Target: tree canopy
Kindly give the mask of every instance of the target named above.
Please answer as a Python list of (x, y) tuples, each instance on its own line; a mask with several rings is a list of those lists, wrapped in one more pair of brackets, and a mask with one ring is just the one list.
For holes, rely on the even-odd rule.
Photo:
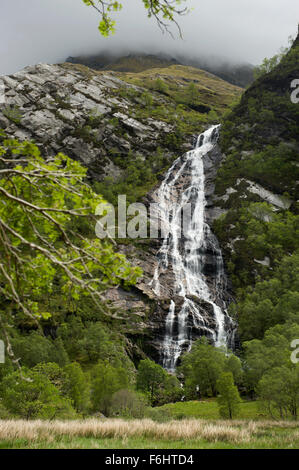
[(239, 410), (239, 406), (241, 401), (237, 387), (234, 384), (233, 375), (230, 371), (226, 373), (223, 373), (217, 381), (217, 388), (219, 395), (217, 399), (218, 403), (220, 416), (223, 418), (227, 418), (232, 419), (237, 416)]
[(97, 194), (85, 183), (87, 170), (78, 163), (61, 154), (43, 159), (37, 146), (30, 142), (22, 142), (2, 136), (2, 144), (0, 148), (0, 256), (0, 295), (5, 301), (5, 307), (0, 318), (1, 325), (6, 337), (8, 352), (12, 352), (6, 326), (11, 320), (12, 316), (17, 319), (26, 318), (28, 323), (38, 328), (39, 320), (50, 318), (51, 313), (45, 310), (45, 300), (51, 293), (57, 282), (61, 291), (75, 299), (88, 295), (92, 298), (103, 315), (110, 314), (102, 293), (109, 285), (130, 284), (135, 282), (141, 271), (132, 267), (123, 255), (115, 253), (111, 241), (103, 241), (96, 238), (93, 228), (95, 223), (94, 216), (97, 205), (103, 202), (103, 198)]

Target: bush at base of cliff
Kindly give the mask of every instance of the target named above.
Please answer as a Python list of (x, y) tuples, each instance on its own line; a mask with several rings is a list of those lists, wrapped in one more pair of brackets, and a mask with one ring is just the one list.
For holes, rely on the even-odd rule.
[(50, 381), (46, 376), (35, 371), (26, 369), (22, 369), (6, 376), (1, 383), (1, 394), (2, 404), (11, 415), (18, 418), (31, 419), (41, 418), (42, 419), (55, 419), (53, 418), (69, 419), (76, 418), (76, 413), (71, 404), (71, 400), (63, 396), (59, 391)]

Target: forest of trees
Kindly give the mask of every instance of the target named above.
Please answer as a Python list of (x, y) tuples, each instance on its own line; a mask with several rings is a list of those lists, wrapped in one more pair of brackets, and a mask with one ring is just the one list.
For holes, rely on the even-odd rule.
[[(53, 158), (43, 159), (35, 144), (8, 139), (3, 133), (1, 148), (1, 182), (0, 235), (1, 263), (1, 329), (5, 336), (8, 355), (6, 362), (0, 369), (0, 417), (45, 418), (73, 418), (98, 413), (108, 416), (141, 417), (150, 414), (152, 407), (180, 400), (184, 397), (189, 400), (208, 397), (219, 397), (220, 416), (231, 418), (237, 416), (241, 398), (257, 398), (265, 413), (272, 417), (297, 418), (299, 395), (299, 365), (292, 362), (290, 344), (292, 339), (299, 336), (298, 316), (297, 312), (299, 275), (297, 254), (283, 258), (270, 279), (260, 280), (254, 291), (248, 290), (240, 307), (239, 324), (244, 347), (238, 356), (221, 348), (216, 348), (203, 338), (194, 343), (191, 352), (184, 355), (177, 372), (183, 383), (148, 358), (135, 365), (127, 354), (124, 338), (119, 330), (121, 314), (110, 309), (100, 294), (110, 285), (130, 286), (142, 272), (131, 266), (122, 255), (116, 254), (112, 241), (104, 243), (93, 237), (95, 206), (103, 200), (84, 181), (86, 170), (79, 164), (60, 154)], [(292, 232), (298, 225), (294, 214), (275, 214), (270, 222), (266, 223), (257, 218), (255, 224), (247, 220), (249, 210), (238, 221), (255, 234), (252, 243), (258, 244), (263, 254), (271, 249), (275, 250), (274, 255), (278, 257), (285, 244), (288, 250), (295, 250), (296, 237)], [(267, 207), (257, 204), (252, 213), (267, 211)]]

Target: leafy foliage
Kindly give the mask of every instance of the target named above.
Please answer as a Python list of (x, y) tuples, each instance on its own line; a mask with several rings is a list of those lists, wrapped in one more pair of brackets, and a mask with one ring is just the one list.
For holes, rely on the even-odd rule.
[(270, 416), (275, 419), (278, 413), (279, 419), (285, 419), (290, 416), (296, 420), (298, 415), (299, 397), (299, 368), (298, 365), (292, 368), (284, 367), (277, 367), (267, 371), (263, 376), (258, 385), (257, 391), (263, 406), (266, 408)]
[(227, 355), (225, 350), (221, 348), (215, 348), (213, 345), (209, 344), (207, 339), (204, 337), (196, 341), (193, 345), (190, 353), (185, 354), (182, 358), (182, 363), (179, 370), (185, 376), (185, 389), (189, 398), (196, 398), (198, 392), (201, 397), (206, 396), (217, 396), (217, 381), (224, 372), (230, 372), (234, 374), (236, 381), (241, 382), (242, 370), (241, 363), (237, 358), (233, 359), (234, 355)]
[(226, 373), (222, 373), (220, 377), (217, 381), (217, 388), (219, 395), (217, 399), (219, 407), (220, 416), (223, 418), (227, 418), (231, 419), (235, 418), (238, 414), (241, 401), (237, 387), (234, 384), (233, 376), (231, 372)]
[(289, 47), (282, 47), (278, 53), (272, 57), (270, 58), (265, 58), (262, 63), (262, 64), (256, 67), (254, 71), (254, 78), (257, 79), (270, 72), (275, 69), (290, 50), (290, 48), (295, 40), (291, 37), (289, 37)]
[[(179, 9), (179, 5), (186, 0), (176, 0), (172, 1), (166, 0), (142, 0), (148, 16), (149, 18), (154, 17), (162, 30), (169, 31), (167, 23), (165, 21), (169, 21), (176, 24), (179, 29), (179, 27), (175, 19), (175, 15), (179, 15), (186, 12), (188, 8)], [(99, 26), (99, 30), (102, 35), (106, 37), (115, 32), (115, 22), (111, 16), (111, 12), (118, 12), (122, 9), (122, 5), (120, 2), (113, 0), (82, 0), (86, 5), (92, 7), (100, 14), (101, 20)]]
[[(17, 325), (22, 324), (41, 331), (40, 322), (51, 318), (52, 312), (45, 309), (55, 291), (55, 285), (59, 284), (60, 292), (76, 301), (85, 296), (91, 297), (103, 315), (111, 315), (101, 294), (108, 286), (121, 284), (129, 285), (135, 282), (141, 271), (132, 267), (122, 255), (115, 253), (112, 243), (98, 240), (89, 228), (87, 237), (77, 232), (78, 220), (87, 220), (95, 222), (94, 215), (97, 205), (104, 201), (102, 196), (95, 194), (84, 181), (86, 170), (78, 163), (61, 154), (45, 160), (41, 157), (39, 150), (33, 143), (4, 138), (0, 150), (0, 174), (1, 178), (0, 191), (0, 251), (1, 255), (0, 272), (0, 293), (4, 308), (1, 317), (1, 326), (5, 333), (10, 353), (13, 354), (6, 326), (13, 316)], [(47, 340), (35, 335), (33, 343), (33, 354), (26, 353), (26, 338), (15, 339), (16, 345), (23, 350), (25, 363), (31, 366), (38, 360), (39, 350), (45, 361), (52, 361), (55, 354)], [(56, 355), (58, 363), (66, 362), (67, 358), (60, 358)], [(55, 347), (62, 348), (58, 340)]]
[(68, 361), (68, 357), (63, 344), (59, 338), (53, 341), (36, 331), (32, 331), (28, 335), (19, 333), (18, 331), (14, 331), (11, 340), (13, 350), (16, 357), (20, 358), (23, 365), (31, 368), (38, 364), (43, 362), (47, 363), (54, 362), (63, 367)]
[(293, 364), (291, 360), (291, 343), (293, 339), (299, 337), (299, 325), (290, 321), (283, 325), (277, 325), (269, 329), (262, 340), (255, 339), (244, 343), (245, 351), (245, 379), (247, 388), (257, 393), (262, 407), (272, 418), (279, 418), (284, 419), (290, 416), (296, 420), (299, 400), (298, 375), (298, 364)]
[(291, 321), (299, 323), (298, 312), (298, 304), (299, 296), (298, 292), (299, 280), (298, 264), (299, 260), (298, 251), (291, 256), (285, 256), (277, 266), (274, 272), (269, 279), (257, 282), (254, 289), (248, 288), (244, 296), (244, 299), (239, 302), (239, 322), (242, 338), (247, 340), (257, 338), (262, 339), (266, 331), (277, 324), (282, 324)]
[(91, 397), (92, 407), (94, 411), (101, 411), (105, 416), (109, 414), (112, 403), (112, 398), (115, 392), (128, 387), (129, 383), (126, 371), (122, 366), (114, 366), (107, 362), (100, 361), (91, 371), (91, 391), (92, 389)]
[(140, 361), (138, 368), (137, 377), (137, 389), (143, 392), (148, 394), (151, 403), (154, 404), (160, 390), (165, 385), (167, 378), (167, 374), (165, 370), (159, 365), (149, 359), (145, 359)]
[(145, 396), (133, 390), (123, 389), (114, 393), (111, 402), (111, 414), (116, 415), (127, 418), (143, 418), (144, 416), (147, 404), (147, 401)]
[[(256, 81), (243, 95), (239, 103), (225, 116), (221, 134), (221, 147), (226, 156), (217, 176), (216, 190), (221, 199), (220, 204), (226, 213), (215, 222), (214, 229), (223, 247), (226, 262), (236, 297), (236, 304), (231, 306), (231, 314), (238, 319), (241, 342), (265, 338), (275, 325), (298, 324), (298, 220), (298, 165), (298, 139), (299, 107), (291, 101), (291, 81), (297, 77), (299, 54), (299, 43), (297, 38), (292, 47), (270, 61), (265, 61), (260, 75)], [(261, 191), (254, 192), (249, 189), (252, 184), (261, 186)], [(247, 379), (256, 368), (251, 364), (251, 371), (246, 374)], [(283, 367), (279, 361), (275, 366), (271, 364), (269, 367)]]
[[(13, 416), (32, 418), (74, 417), (76, 412), (86, 414), (93, 408), (105, 406), (105, 396), (98, 396), (99, 405), (94, 404), (96, 388), (91, 397), (88, 373), (82, 370), (81, 365), (96, 363), (101, 359), (117, 362), (116, 370), (124, 372), (119, 388), (124, 388), (132, 378), (133, 366), (127, 355), (121, 339), (121, 333), (110, 333), (103, 324), (103, 318), (107, 317), (117, 321), (120, 317), (114, 313), (104, 301), (102, 295), (108, 286), (122, 284), (127, 287), (135, 282), (141, 271), (132, 267), (123, 256), (115, 253), (112, 243), (99, 241), (94, 235), (95, 211), (98, 204), (104, 202), (103, 196), (97, 194), (85, 183), (86, 171), (81, 165), (62, 154), (44, 160), (35, 144), (2, 137), (2, 144), (0, 148), (0, 249), (1, 255), (0, 274), (1, 328), (4, 334), (9, 355), (7, 367), (1, 369), (1, 397), (4, 408)], [(19, 371), (13, 372), (13, 364), (18, 365)], [(104, 382), (107, 374), (103, 365)]]
[(67, 365), (64, 369), (67, 377), (65, 387), (65, 392), (67, 396), (71, 398), (74, 408), (79, 412), (85, 412), (89, 409), (90, 391), (90, 384), (79, 363), (74, 362)]
[(3, 405), (13, 416), (20, 417), (27, 419), (38, 418), (46, 419), (63, 418), (73, 418), (77, 415), (71, 405), (71, 401), (67, 398), (63, 397), (59, 391), (45, 375), (39, 373), (34, 369), (30, 370), (22, 369), (22, 379), (18, 370), (6, 376), (1, 383), (1, 396)]
[(61, 154), (44, 162), (36, 145), (28, 142), (20, 143), (16, 140), (6, 139), (0, 149), (2, 164), (4, 168), (0, 170), (1, 180), (0, 190), (2, 197), (0, 211), (0, 220), (2, 235), (0, 241), (0, 248), (2, 255), (1, 274), (6, 286), (0, 288), (4, 296), (11, 299), (23, 313), (47, 318), (49, 312), (43, 312), (39, 299), (51, 291), (55, 276), (59, 276), (63, 284), (62, 288), (64, 292), (71, 291), (73, 298), (78, 298), (80, 292), (89, 293), (95, 300), (102, 297), (98, 292), (104, 289), (109, 283), (116, 284), (122, 281), (133, 283), (140, 272), (131, 268), (122, 255), (115, 254), (111, 244), (105, 243), (95, 238), (88, 239), (74, 233), (72, 224), (75, 218), (86, 217), (93, 218), (97, 205), (103, 202), (103, 198), (95, 193), (83, 181), (86, 171), (80, 164)]

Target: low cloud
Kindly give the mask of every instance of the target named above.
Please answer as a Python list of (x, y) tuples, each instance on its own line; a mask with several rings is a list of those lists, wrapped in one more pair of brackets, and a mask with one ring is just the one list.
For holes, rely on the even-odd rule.
[(123, 0), (124, 7), (122, 12), (116, 15), (117, 31), (115, 35), (109, 38), (102, 38), (97, 29), (99, 18), (94, 10), (83, 5), (81, 0), (12, 0), (1, 5), (0, 32), (0, 74), (13, 73), (27, 65), (43, 62), (55, 63), (63, 61), (66, 57), (71, 56), (94, 54), (104, 50), (117, 54), (130, 52), (165, 53), (196, 58), (201, 57), (223, 57), (237, 63), (260, 63), (264, 57), (274, 55), (282, 45), (287, 45), (287, 36), (296, 34), (299, 9), (298, 0), (234, 0), (188, 0), (189, 5), (194, 8), (190, 14), (180, 19), (184, 40), (179, 39), (177, 31), (173, 29), (176, 39), (161, 33), (154, 20), (149, 20), (140, 0)]

